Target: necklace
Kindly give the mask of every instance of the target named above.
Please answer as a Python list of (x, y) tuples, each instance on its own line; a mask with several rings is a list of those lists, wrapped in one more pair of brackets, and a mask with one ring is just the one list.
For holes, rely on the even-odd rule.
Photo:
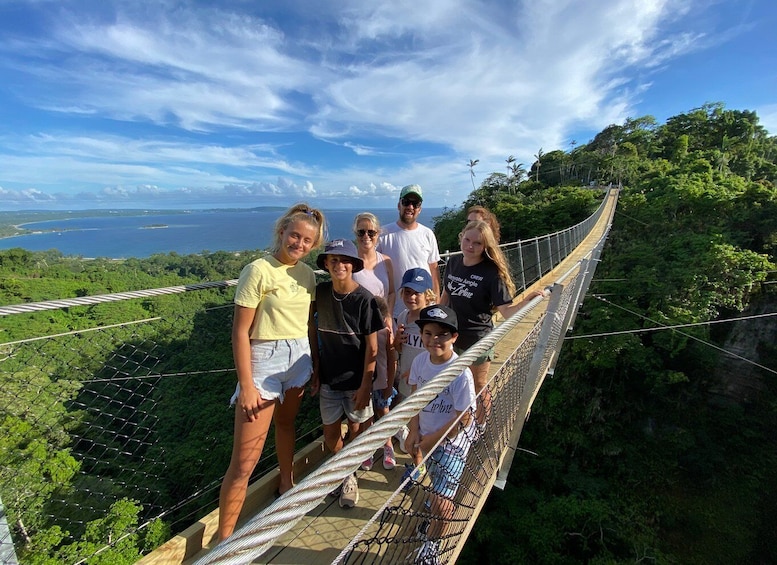
[(337, 295), (334, 290), (333, 285), (331, 288), (332, 297), (333, 297), (335, 301), (339, 302), (343, 302), (355, 289), (353, 289), (345, 294), (342, 298), (338, 298)]

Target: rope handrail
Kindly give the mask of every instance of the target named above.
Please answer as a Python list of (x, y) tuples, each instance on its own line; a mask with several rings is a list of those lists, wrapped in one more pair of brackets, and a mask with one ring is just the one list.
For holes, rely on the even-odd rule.
[(66, 308), (77, 306), (84, 306), (133, 299), (142, 298), (195, 291), (218, 288), (225, 288), (237, 285), (237, 279), (221, 281), (213, 281), (153, 289), (130, 291), (116, 293), (29, 303), (0, 307), (0, 316)]

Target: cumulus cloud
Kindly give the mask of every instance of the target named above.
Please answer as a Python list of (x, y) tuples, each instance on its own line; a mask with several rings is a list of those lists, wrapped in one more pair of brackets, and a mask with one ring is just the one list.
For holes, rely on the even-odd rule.
[(52, 195), (34, 188), (30, 188), (21, 190), (7, 190), (1, 187), (0, 188), (0, 201), (7, 203), (29, 204), (36, 203), (49, 203), (55, 201), (55, 197)]

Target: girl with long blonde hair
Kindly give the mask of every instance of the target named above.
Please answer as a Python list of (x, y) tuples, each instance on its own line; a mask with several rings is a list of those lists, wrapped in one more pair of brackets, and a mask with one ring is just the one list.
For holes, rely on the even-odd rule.
[[(521, 301), (513, 303), (516, 288), (512, 280), (506, 259), (498, 245), (492, 229), (486, 221), (476, 220), (468, 223), (459, 235), (462, 254), (451, 257), (446, 266), (443, 282), (444, 288), (441, 303), (450, 307), (457, 313), (459, 330), (456, 346), (457, 353), (465, 351), (493, 330), (492, 316), (496, 310), (506, 319), (513, 315), (535, 297), (545, 295), (542, 291), (531, 292)], [(475, 383), (475, 389), (478, 394), (486, 387), (490, 363), (494, 357), (494, 350), (490, 349), (476, 359), (471, 368)], [(481, 425), (485, 419), (485, 414), (481, 407), (490, 405), (487, 389), (479, 400), (477, 416)]]

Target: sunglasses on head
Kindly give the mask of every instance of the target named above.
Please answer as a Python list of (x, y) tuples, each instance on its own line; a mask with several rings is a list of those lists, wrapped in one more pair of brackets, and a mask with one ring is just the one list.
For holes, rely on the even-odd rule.
[(411, 207), (417, 208), (421, 207), (421, 201), (407, 198), (402, 198), (401, 200), (401, 204), (406, 207), (413, 206)]
[(355, 230), (358, 237), (363, 237), (367, 235), (371, 238), (377, 237), (378, 233), (376, 230), (370, 229), (366, 230), (364, 229)]

